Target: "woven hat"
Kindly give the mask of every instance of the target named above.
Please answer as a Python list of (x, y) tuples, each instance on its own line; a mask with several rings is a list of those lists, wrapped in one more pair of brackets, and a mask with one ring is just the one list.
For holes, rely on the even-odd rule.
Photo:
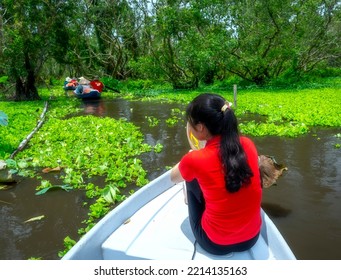
[(79, 84), (84, 85), (86, 85), (90, 83), (91, 82), (83, 77), (82, 76), (79, 80)]

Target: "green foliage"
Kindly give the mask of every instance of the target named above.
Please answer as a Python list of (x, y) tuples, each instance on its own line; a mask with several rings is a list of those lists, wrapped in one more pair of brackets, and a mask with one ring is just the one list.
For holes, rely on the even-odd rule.
[[(116, 192), (115, 194), (115, 198), (109, 198), (106, 192), (107, 191), (102, 191), (104, 195), (101, 196), (92, 204), (89, 207), (88, 219), (82, 222), (86, 225), (84, 228), (80, 228), (78, 231), (79, 236), (80, 235), (84, 235), (86, 233), (96, 224), (97, 220), (104, 216), (108, 213), (111, 208), (109, 207), (112, 202), (107, 201), (111, 199), (118, 201)], [(126, 198), (124, 196), (120, 196), (121, 201)], [(115, 190), (118, 191), (118, 189)], [(112, 194), (109, 195), (112, 196)]]
[(125, 82), (125, 88), (129, 91), (140, 90), (144, 90), (153, 88), (153, 82), (150, 80), (143, 80), (137, 79), (139, 80), (129, 80)]
[(252, 84), (252, 83), (249, 82), (244, 80), (241, 78), (235, 75), (232, 75), (222, 80), (216, 80), (213, 86), (216, 89), (224, 90), (228, 89), (232, 89), (235, 84), (239, 86), (237, 87), (241, 87), (243, 88)]
[[(41, 180), (41, 185), (37, 187), (37, 195), (45, 194), (50, 190), (59, 188), (68, 191), (72, 189), (85, 189), (88, 198), (96, 201), (89, 207), (89, 219), (85, 221), (86, 227), (80, 230), (81, 234), (87, 232), (95, 222), (110, 210), (110, 205), (124, 200), (125, 196), (120, 193), (120, 188), (124, 188), (127, 183), (142, 186), (147, 183), (146, 172), (142, 167), (142, 162), (135, 157), (142, 153), (152, 151), (152, 147), (143, 143), (143, 135), (134, 125), (123, 120), (116, 120), (109, 118), (99, 118), (92, 116), (85, 116), (66, 119), (59, 119), (60, 113), (52, 110), (46, 123), (31, 140), (28, 148), (21, 152), (16, 158), (16, 167), (21, 163), (20, 167), (29, 170), (45, 167), (53, 168), (60, 165), (63, 169), (59, 176), (63, 184), (55, 185), (46, 180)], [(103, 189), (87, 182), (92, 176), (104, 176), (107, 184)], [(65, 113), (65, 108), (60, 110)]]
[(102, 195), (106, 202), (107, 202), (110, 204), (114, 204), (114, 203), (123, 201), (126, 197), (125, 196), (120, 194), (120, 192), (119, 187), (114, 183), (113, 183), (106, 185), (102, 192)]
[[(258, 88), (239, 89), (237, 96), (237, 108), (234, 108), (237, 116), (244, 117), (251, 112), (251, 121), (245, 121), (241, 124), (240, 128), (243, 133), (256, 136), (275, 135), (289, 137), (295, 137), (299, 135), (306, 134), (312, 126), (338, 127), (341, 126), (340, 108), (341, 108), (341, 94), (340, 79), (329, 85), (328, 83), (324, 88), (306, 85), (306, 89), (271, 90), (271, 88), (266, 89)], [(196, 95), (213, 90), (222, 95), (232, 103), (234, 99), (232, 89), (225, 89), (214, 86), (200, 89), (196, 91), (168, 91), (153, 97), (153, 99), (162, 100), (168, 100), (168, 102), (176, 102), (186, 104), (190, 102)], [(166, 122), (171, 126), (184, 117), (172, 111), (171, 117)], [(253, 120), (258, 116), (262, 117), (260, 121)], [(320, 84), (323, 84), (320, 79)]]
[[(80, 75), (89, 76), (100, 75), (107, 86), (118, 90), (140, 91), (155, 88), (155, 83), (167, 83), (175, 89), (196, 89), (200, 84), (211, 85), (215, 81), (221, 81), (221, 87), (228, 86), (234, 83), (244, 87), (252, 85), (269, 85), (279, 87), (306, 79), (307, 74), (322, 77), (339, 75), (341, 53), (339, 46), (341, 9), (338, 1), (322, 1), (318, 0), (302, 1), (228, 1), (224, 0), (206, 1), (174, 1), (160, 0), (152, 4), (142, 1), (88, 1), (86, 5), (80, 4), (75, 1), (61, 1), (25, 0), (11, 1), (1, 1), (0, 10), (6, 11), (2, 16), (0, 48), (0, 86), (8, 78), (6, 85), (11, 91), (20, 90), (28, 94), (33, 91), (35, 82), (44, 81), (48, 84), (55, 85), (54, 76)], [(12, 87), (12, 83), (17, 83), (17, 87)], [(32, 90), (25, 92), (26, 87)]]
[(238, 100), (237, 114), (242, 114), (249, 112), (265, 116), (267, 116), (267, 122), (272, 123), (277, 125), (281, 124), (285, 124), (294, 131), (299, 130), (305, 130), (305, 126), (309, 127), (314, 126), (332, 126), (336, 127), (341, 126), (340, 110), (341, 104), (340, 96), (341, 94), (341, 89), (335, 88), (327, 88), (323, 89), (318, 89), (295, 91), (277, 91), (276, 93), (264, 91), (255, 91), (251, 94), (244, 95), (242, 92)]
[(68, 185), (53, 185), (47, 180), (42, 180), (41, 183), (42, 184), (35, 189), (39, 190), (40, 191), (36, 192), (36, 195), (40, 195), (44, 194), (48, 191), (50, 190), (61, 189), (67, 191), (67, 192), (73, 189), (73, 188)]
[(135, 77), (138, 77), (138, 79), (150, 79), (154, 81), (156, 81), (162, 77), (163, 70), (162, 69), (156, 62), (155, 64), (155, 59), (149, 55), (145, 55), (144, 57), (143, 55), (136, 61), (130, 61), (129, 63), (129, 67), (134, 71), (135, 75)]
[(116, 79), (109, 77), (103, 77), (101, 80), (107, 88), (107, 89), (111, 90), (109, 89), (114, 89), (119, 90), (123, 87), (122, 86), (121, 82)]
[(163, 149), (163, 145), (161, 143), (157, 143), (154, 147), (154, 151), (157, 153), (160, 153)]
[(0, 60), (0, 67), (9, 78), (11, 82), (16, 83), (15, 92), (16, 100), (39, 99), (36, 89), (35, 79), (39, 74), (44, 63), (50, 58), (54, 57), (60, 63), (64, 62), (64, 58), (70, 45), (68, 43), (68, 31), (70, 27), (65, 22), (71, 24), (72, 20), (68, 20), (72, 10), (73, 4), (66, 1), (56, 3), (52, 2), (48, 4), (44, 1), (28, 0), (20, 0), (16, 1), (2, 1), (0, 10), (7, 11), (3, 15), (1, 29), (2, 38), (1, 43), (7, 46), (1, 51)]
[(58, 252), (58, 255), (61, 259), (76, 243), (76, 241), (72, 239), (68, 236), (66, 238), (65, 236), (63, 243), (64, 241), (64, 245), (65, 249), (62, 251)]
[(145, 116), (146, 120), (147, 120), (150, 127), (154, 127), (158, 125), (159, 121), (158, 119), (152, 116)]
[(245, 124), (241, 123), (240, 128), (241, 133), (249, 135), (258, 136), (263, 136), (270, 135), (277, 136), (296, 137), (300, 135), (306, 134), (310, 129), (304, 124), (296, 123), (293, 122), (285, 123), (281, 125), (273, 123), (257, 123), (253, 122), (249, 122)]
[(49, 100), (47, 118), (59, 118), (78, 111), (81, 110), (77, 106), (80, 101), (72, 98), (66, 99), (63, 91), (60, 86), (49, 89), (44, 88), (39, 90), (43, 100), (39, 101), (13, 102), (0, 102), (0, 110), (6, 111), (9, 123), (6, 127), (1, 127), (0, 140), (0, 158), (8, 158), (16, 149), (19, 145), (35, 127), (44, 109), (44, 100)]
[(316, 79), (320, 80), (324, 78), (335, 77), (340, 77), (341, 75), (341, 68), (335, 68), (337, 67), (331, 68), (333, 67), (328, 67), (328, 65), (322, 65), (325, 67), (318, 68), (311, 71), (310, 76), (315, 78)]
[(33, 129), (35, 127), (44, 106), (43, 102), (37, 101), (32, 102), (21, 103), (11, 102), (0, 102), (0, 110), (5, 110), (9, 121), (7, 126), (1, 127), (0, 140), (0, 157), (5, 159), (9, 157), (11, 153), (15, 150), (24, 139)]
[(58, 164), (66, 167), (64, 178), (65, 183), (79, 185), (83, 183), (84, 172), (78, 173), (82, 170), (86, 170), (87, 176), (103, 175), (103, 172), (115, 166), (117, 168), (126, 166), (133, 163), (134, 159), (122, 160), (124, 158), (136, 156), (143, 152), (150, 151), (150, 147), (142, 143), (143, 139), (142, 135), (133, 125), (122, 120), (117, 121), (109, 118), (103, 118), (99, 119), (92, 116), (86, 116), (67, 119), (50, 119), (31, 141), (30, 148), (24, 151), (20, 154), (20, 158), (27, 159), (28, 165), (32, 167), (43, 166), (52, 168)]
[(166, 124), (170, 127), (175, 126), (179, 121), (183, 121), (184, 114), (185, 112), (177, 108), (173, 108), (171, 111), (171, 117), (166, 120)]
[(5, 84), (8, 80), (8, 76), (0, 76), (0, 84)]
[[(0, 133), (0, 153), (5, 155), (7, 167), (22, 175), (27, 171), (37, 172), (29, 175), (35, 175), (37, 179), (41, 179), (38, 171), (46, 167), (50, 168), (61, 167), (62, 171), (55, 175), (61, 184), (55, 184), (43, 179), (37, 189), (38, 194), (49, 195), (49, 190), (60, 189), (67, 191), (78, 189), (84, 190), (87, 198), (83, 205), (89, 207), (88, 217), (84, 222), (84, 228), (79, 229), (79, 234), (87, 233), (102, 216), (109, 212), (113, 205), (120, 202), (127, 197), (121, 191), (128, 186), (144, 186), (148, 181), (139, 156), (147, 152), (162, 153), (163, 146), (159, 143), (152, 147), (144, 143), (144, 137), (138, 128), (122, 119), (100, 118), (93, 116), (72, 116), (79, 106), (79, 101), (74, 99), (66, 99), (61, 92), (53, 88), (44, 92), (43, 96), (52, 96), (44, 125), (32, 139), (26, 149), (18, 154), (14, 160), (8, 159), (9, 155), (20, 142), (34, 127), (43, 107), (43, 102), (0, 102), (0, 109), (5, 110), (8, 114), (10, 121), (9, 125), (0, 129), (9, 129), (6, 134)], [(236, 114), (244, 120), (240, 125), (241, 133), (257, 136), (272, 135), (288, 137), (296, 137), (308, 132), (312, 126), (329, 126), (340, 127), (341, 90), (339, 86), (322, 88), (277, 90), (251, 88), (238, 91), (238, 106), (235, 110)], [(211, 87), (201, 88), (195, 91), (182, 90), (176, 91), (163, 90), (157, 94), (153, 91), (146, 100), (158, 100), (162, 102), (170, 102), (186, 104), (202, 92), (210, 91), (215, 85)], [(178, 108), (173, 108), (170, 113), (170, 117), (167, 121), (171, 125), (184, 120), (184, 112)], [(233, 100), (232, 89), (216, 88), (216, 92), (221, 94), (229, 100)], [(105, 182), (104, 186), (95, 185), (91, 179), (95, 176), (101, 176)], [(72, 239), (65, 238), (66, 249), (60, 255), (65, 254), (75, 243)], [(158, 119), (146, 116), (148, 123), (158, 125)], [(340, 149), (339, 134), (335, 138), (334, 149)], [(3, 144), (11, 139), (16, 139), (10, 149)], [(11, 152), (6, 152), (5, 147)]]

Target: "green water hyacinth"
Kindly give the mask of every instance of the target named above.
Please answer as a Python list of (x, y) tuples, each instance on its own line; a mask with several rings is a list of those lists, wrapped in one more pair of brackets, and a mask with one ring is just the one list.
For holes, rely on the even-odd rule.
[(0, 121), (6, 125), (1, 127), (0, 140), (0, 158), (5, 159), (9, 158), (10, 154), (17, 148), (22, 141), (33, 129), (36, 126), (37, 120), (43, 109), (44, 105), (42, 101), (29, 101), (24, 103), (10, 102), (0, 102), (0, 112), (7, 112), (5, 113), (7, 121), (1, 121), (1, 119), (5, 117), (4, 115), (0, 116)]
[[(36, 170), (57, 169), (61, 171), (54, 174), (61, 183), (53, 186), (48, 180), (42, 180), (41, 185), (37, 187), (37, 195), (48, 195), (48, 191), (59, 189), (66, 191), (74, 189), (83, 189), (91, 202), (89, 206), (89, 218), (85, 221), (86, 227), (79, 229), (79, 233), (83, 234), (92, 228), (97, 219), (105, 215), (110, 209), (111, 205), (126, 199), (125, 195), (121, 195), (121, 190), (129, 184), (140, 187), (148, 183), (147, 172), (143, 169), (141, 160), (136, 157), (146, 152), (155, 152), (153, 148), (144, 142), (144, 136), (136, 126), (122, 119), (118, 120), (110, 118), (100, 118), (93, 116), (80, 116), (67, 119), (50, 118), (31, 140), (28, 147), (16, 156), (16, 167), (21, 170), (26, 169)], [(89, 182), (90, 178), (95, 176), (104, 177), (106, 185), (102, 188)]]
[[(237, 107), (232, 107), (235, 111), (238, 118), (245, 118), (248, 114), (252, 118), (261, 116), (262, 120), (257, 122), (253, 120), (244, 122), (241, 128), (243, 133), (254, 136), (258, 136), (273, 135), (287, 137), (296, 137), (309, 132), (311, 127), (317, 126), (322, 127), (341, 127), (341, 97), (341, 86), (339, 85), (332, 87), (305, 89), (301, 90), (295, 89), (272, 90), (268, 89), (244, 89), (238, 90), (237, 101)], [(204, 89), (195, 91), (179, 91), (175, 94), (171, 91), (162, 93), (152, 98), (155, 100), (166, 100), (170, 103), (187, 104), (197, 95), (204, 92), (214, 92), (222, 95), (228, 100), (232, 102), (234, 98), (232, 90), (210, 89)], [(175, 115), (176, 111), (172, 111), (171, 116), (166, 122), (170, 126), (177, 122)]]
[(300, 135), (306, 134), (310, 129), (303, 123), (298, 123), (292, 122), (279, 124), (271, 123), (257, 123), (254, 121), (244, 123), (240, 123), (239, 128), (240, 126), (240, 131), (244, 134), (256, 136), (265, 136), (270, 135), (275, 136), (296, 137)]
[(54, 168), (59, 165), (62, 169), (59, 177), (64, 185), (72, 186), (74, 188), (85, 188), (87, 179), (96, 176), (104, 176), (107, 183), (114, 183), (118, 186), (124, 187), (126, 182), (134, 183), (138, 186), (142, 186), (147, 182), (146, 177), (146, 173), (143, 169), (141, 160), (135, 158), (143, 153), (152, 151), (152, 147), (144, 143), (144, 139), (143, 135), (134, 125), (123, 120), (117, 120), (110, 118), (99, 118), (92, 116), (82, 116), (69, 119), (50, 119), (42, 128), (31, 141), (29, 147), (19, 154), (15, 160), (25, 162), (25, 167), (34, 169), (45, 168)]
[(49, 181), (45, 180), (42, 180), (41, 183), (42, 184), (38, 187), (37, 188), (39, 191), (34, 194), (36, 195), (40, 195), (44, 194), (48, 191), (51, 190), (55, 190), (60, 189), (68, 192), (69, 191), (73, 189), (73, 188), (68, 185), (52, 185)]

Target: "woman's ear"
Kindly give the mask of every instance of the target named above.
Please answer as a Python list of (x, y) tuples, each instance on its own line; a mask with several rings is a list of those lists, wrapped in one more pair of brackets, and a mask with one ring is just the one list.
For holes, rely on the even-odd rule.
[(207, 128), (204, 124), (200, 123), (199, 123), (196, 128), (197, 129), (198, 137), (199, 137), (198, 139), (202, 141), (203, 140), (207, 141), (208, 140), (211, 138), (212, 138), (212, 136)]
[(205, 127), (202, 123), (198, 123), (195, 127), (196, 131), (200, 133), (202, 133), (204, 131)]

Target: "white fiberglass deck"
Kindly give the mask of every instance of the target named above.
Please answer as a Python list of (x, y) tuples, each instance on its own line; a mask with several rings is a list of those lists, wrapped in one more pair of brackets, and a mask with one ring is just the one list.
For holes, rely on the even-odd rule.
[(141, 259), (164, 260), (189, 260), (193, 259), (197, 260), (212, 259), (237, 259), (241, 260), (250, 259), (294, 259), (294, 256), (281, 235), (272, 222), (264, 212), (262, 213), (263, 223), (261, 235), (256, 244), (248, 251), (220, 256), (211, 255), (202, 250), (199, 245), (194, 246), (194, 237), (192, 233), (188, 219), (188, 213), (187, 206), (184, 202), (184, 198), (182, 190), (182, 184), (178, 184), (166, 191), (144, 206), (139, 210), (107, 238), (102, 245), (102, 255), (103, 259)]

